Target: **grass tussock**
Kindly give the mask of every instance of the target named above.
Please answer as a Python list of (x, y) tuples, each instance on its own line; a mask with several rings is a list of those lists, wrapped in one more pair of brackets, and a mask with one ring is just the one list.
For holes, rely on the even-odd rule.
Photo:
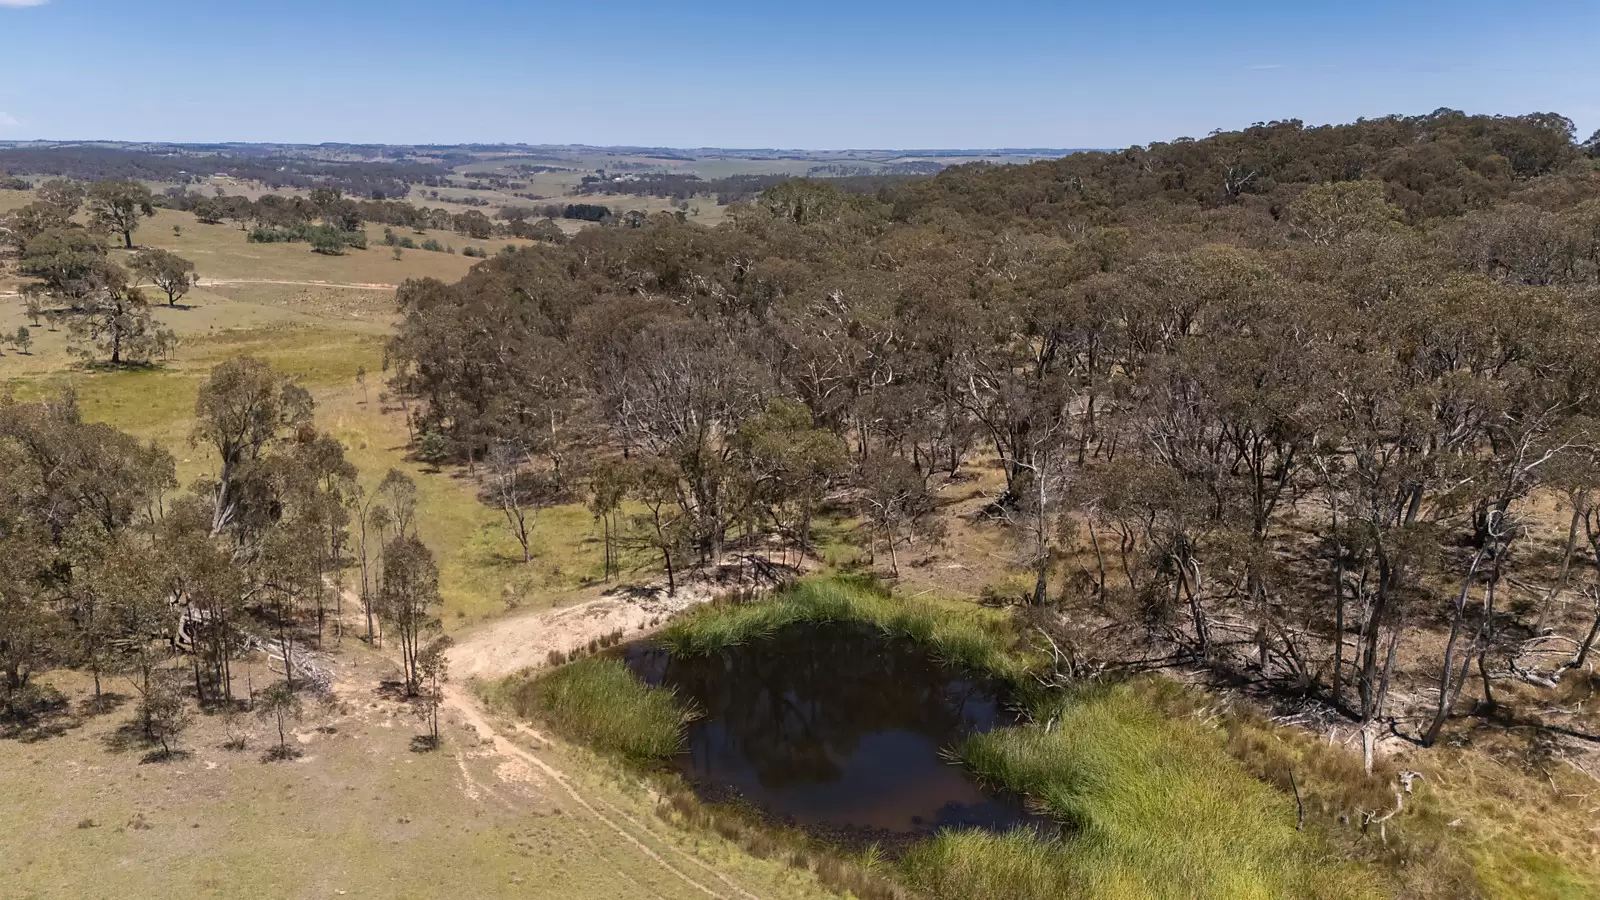
[(685, 728), (696, 713), (669, 688), (645, 686), (619, 659), (590, 657), (535, 677), (514, 676), (500, 683), (491, 699), (512, 709), (518, 715), (545, 721), (562, 733), (602, 751), (640, 760), (665, 758), (679, 752), (684, 746)]
[(954, 898), (1017, 897), (1365, 898), (1381, 896), (1378, 879), (1366, 866), (1338, 861), (1316, 831), (1297, 831), (1295, 799), (1254, 776), (1229, 755), (1221, 734), (1192, 720), (1170, 718), (1130, 685), (1116, 685), (1041, 700), (1035, 716), (1054, 727), (1032, 726), (999, 730), (967, 739), (958, 749), (959, 757), (984, 779), (1032, 798), (1048, 813), (1070, 825), (1068, 836), (1051, 845), (1026, 834), (947, 833), (913, 850), (901, 863), (910, 884), (931, 895)]
[(874, 625), (888, 633), (905, 636), (928, 648), (941, 662), (1019, 682), (1031, 661), (1016, 649), (1014, 637), (1004, 621), (975, 611), (948, 608), (929, 602), (896, 598), (861, 580), (834, 578), (802, 580), (774, 597), (757, 603), (708, 605), (678, 618), (663, 630), (660, 640), (672, 654), (680, 656), (707, 655), (771, 635), (787, 626), (801, 623), (862, 622)]

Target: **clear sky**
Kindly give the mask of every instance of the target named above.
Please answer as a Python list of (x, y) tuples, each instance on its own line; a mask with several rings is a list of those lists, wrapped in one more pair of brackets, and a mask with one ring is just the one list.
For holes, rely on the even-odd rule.
[(47, 138), (191, 141), (508, 142), (800, 148), (1109, 147), (1189, 136), (1285, 117), (1320, 123), (1449, 107), (1493, 113), (1560, 112), (1577, 121), (1583, 138), (1600, 126), (1600, 0), (1358, 0), (1310, 2), (1243, 0), (1056, 0), (813, 0), (803, 3), (721, 0), (443, 0), (274, 0), (0, 0), (0, 139)]

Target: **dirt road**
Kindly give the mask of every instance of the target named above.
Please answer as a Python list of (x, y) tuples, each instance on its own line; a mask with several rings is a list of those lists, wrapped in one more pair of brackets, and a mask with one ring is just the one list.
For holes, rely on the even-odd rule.
[(712, 598), (712, 589), (682, 589), (674, 599), (651, 589), (622, 590), (579, 605), (510, 617), (490, 623), (462, 636), (449, 652), (452, 683), (444, 689), (444, 707), (458, 718), (463, 726), (478, 735), (480, 749), (487, 749), (513, 763), (529, 767), (556, 784), (576, 808), (622, 839), (627, 847), (663, 868), (694, 894), (729, 900), (760, 900), (717, 867), (681, 847), (663, 832), (664, 826), (651, 826), (598, 796), (594, 796), (538, 752), (550, 742), (528, 725), (493, 721), (465, 682), (498, 678), (528, 668), (545, 665), (552, 650), (568, 651), (616, 630), (631, 635), (660, 624), (673, 613)]
[(552, 651), (568, 652), (601, 637), (618, 632), (629, 638), (662, 623), (678, 612), (711, 599), (717, 591), (707, 585), (685, 585), (671, 598), (658, 588), (619, 588), (590, 601), (566, 607), (499, 619), (458, 636), (449, 654), (451, 676), (458, 681), (499, 678), (526, 669), (545, 665)]

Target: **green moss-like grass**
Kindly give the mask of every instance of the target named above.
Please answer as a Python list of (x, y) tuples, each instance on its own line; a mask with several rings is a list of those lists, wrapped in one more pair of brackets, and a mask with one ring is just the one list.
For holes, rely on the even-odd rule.
[(560, 667), (535, 679), (516, 675), (500, 684), (492, 699), (506, 705), (520, 715), (544, 721), (566, 735), (598, 749), (638, 760), (666, 758), (683, 750), (686, 726), (696, 712), (669, 688), (645, 686), (620, 659), (592, 657)]
[(1122, 684), (1040, 699), (1033, 710), (1036, 721), (1055, 723), (997, 730), (968, 738), (956, 754), (985, 781), (1031, 797), (1044, 811), (1068, 825), (1067, 836), (1051, 845), (1026, 834), (947, 833), (914, 849), (901, 863), (912, 885), (938, 897), (1094, 898), (1361, 898), (1382, 896), (1374, 876), (1365, 867), (1336, 860), (1316, 833), (1297, 831), (1294, 798), (1251, 776), (1228, 754), (1220, 733), (1194, 720), (1168, 717), (1131, 685)]

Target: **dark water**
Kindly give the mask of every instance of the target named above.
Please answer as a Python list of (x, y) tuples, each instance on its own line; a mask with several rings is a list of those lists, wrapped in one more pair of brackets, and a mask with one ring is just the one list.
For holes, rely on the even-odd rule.
[(676, 659), (660, 648), (640, 644), (625, 651), (628, 664), (646, 683), (671, 685), (706, 713), (688, 728), (688, 750), (673, 761), (681, 773), (708, 799), (743, 799), (780, 821), (847, 841), (902, 840), (945, 828), (1005, 829), (1035, 822), (1017, 798), (987, 792), (961, 768), (940, 755), (967, 735), (1014, 723), (1003, 707), (997, 686), (939, 666), (910, 639), (887, 637), (869, 625), (831, 624), (791, 626), (770, 637), (703, 658)]

